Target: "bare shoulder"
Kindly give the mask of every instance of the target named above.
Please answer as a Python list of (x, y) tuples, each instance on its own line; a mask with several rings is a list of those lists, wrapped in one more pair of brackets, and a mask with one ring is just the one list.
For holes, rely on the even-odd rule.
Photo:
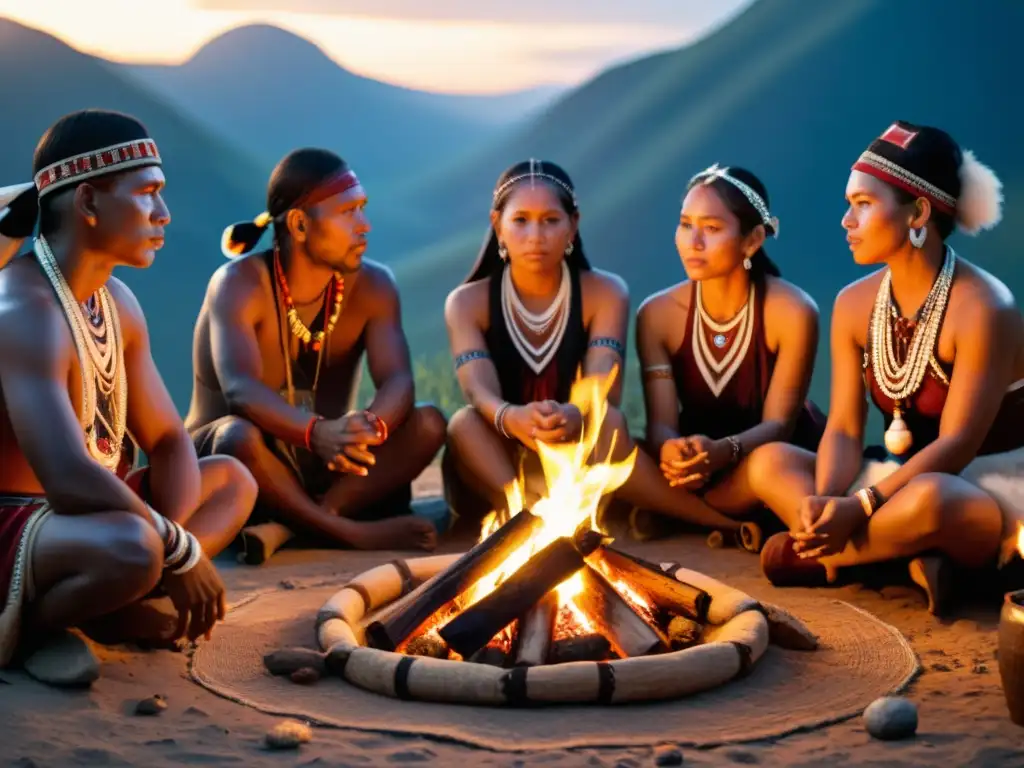
[(459, 286), (449, 293), (445, 302), (445, 318), (448, 325), (463, 323), (470, 323), (475, 326), (482, 328), (486, 326), (489, 305), (489, 280), (485, 278)]
[(210, 279), (207, 290), (208, 296), (215, 297), (223, 293), (227, 293), (237, 296), (240, 292), (245, 295), (254, 294), (270, 279), (269, 271), (261, 253), (254, 253), (238, 258), (229, 260), (216, 269)]
[(689, 280), (687, 280), (661, 290), (645, 298), (641, 303), (637, 311), (638, 322), (655, 323), (664, 318), (675, 317), (677, 313), (688, 309)]
[(885, 272), (883, 268), (845, 286), (838, 293), (834, 302), (834, 313), (840, 313), (844, 316), (858, 316), (866, 312), (870, 313), (880, 284)]
[(16, 259), (0, 271), (0, 358), (5, 365), (23, 359), (39, 360), (48, 357), (61, 356), (70, 351), (71, 336), (67, 329), (67, 321), (49, 282), (32, 259)]
[(581, 271), (580, 276), (581, 289), (585, 295), (589, 294), (602, 304), (606, 302), (629, 302), (629, 287), (622, 277), (614, 273), (596, 269)]
[(398, 297), (399, 293), (397, 281), (392, 270), (384, 264), (367, 259), (363, 261), (359, 271), (355, 290), (371, 299), (376, 300)]
[(998, 313), (1009, 311), (1019, 313), (1017, 302), (1015, 297), (1007, 285), (993, 274), (977, 265), (960, 257), (957, 262), (958, 279), (954, 280), (950, 298), (951, 303), (964, 304), (974, 307), (980, 305), (982, 309)]
[(777, 317), (781, 320), (791, 319), (796, 317), (813, 320), (819, 316), (819, 309), (816, 303), (808, 293), (794, 284), (780, 278), (769, 276), (766, 281), (765, 302), (765, 309), (766, 315)]

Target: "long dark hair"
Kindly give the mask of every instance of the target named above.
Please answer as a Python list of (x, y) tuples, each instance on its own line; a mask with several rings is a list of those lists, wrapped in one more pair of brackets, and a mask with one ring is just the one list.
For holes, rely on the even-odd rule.
[(285, 216), (297, 201), (333, 175), (347, 171), (349, 167), (345, 160), (329, 150), (314, 148), (302, 148), (293, 151), (284, 157), (272, 171), (267, 190), (266, 214), (250, 221), (236, 223), (226, 229), (222, 241), (222, 249), (234, 256), (242, 255), (254, 249), (267, 229), (273, 224), (275, 240), (283, 249), (287, 232)]
[[(687, 192), (699, 184), (705, 184), (715, 190), (729, 211), (738, 219), (740, 232), (743, 237), (749, 235), (757, 225), (766, 226), (767, 235), (775, 234), (774, 230), (766, 225), (761, 215), (740, 189), (728, 181), (719, 177), (708, 183), (705, 176), (699, 175), (688, 184)], [(767, 276), (781, 277), (781, 272), (777, 265), (770, 259), (763, 246), (751, 257), (751, 278), (762, 283)], [(758, 177), (747, 169), (731, 166), (728, 170), (728, 175), (749, 186), (764, 202), (770, 211), (770, 201), (766, 187)]]
[[(545, 183), (555, 192), (565, 212), (572, 217), (578, 212), (574, 186), (570, 177), (561, 167), (549, 161), (527, 160), (516, 164), (503, 171), (494, 188), (492, 209), (500, 213), (510, 198), (512, 191), (524, 181), (533, 180)], [(498, 237), (492, 225), (488, 230), (476, 261), (464, 283), (474, 282), (502, 272), (505, 264), (500, 255)], [(591, 270), (590, 264), (585, 254), (581, 236), (577, 228), (571, 254), (565, 258), (570, 270)]]

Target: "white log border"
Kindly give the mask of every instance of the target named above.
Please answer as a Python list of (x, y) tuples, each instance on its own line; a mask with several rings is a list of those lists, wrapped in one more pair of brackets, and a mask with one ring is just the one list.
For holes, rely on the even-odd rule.
[[(705, 643), (690, 648), (664, 654), (598, 662), (586, 661), (508, 669), (481, 664), (412, 656), (365, 647), (364, 619), (377, 610), (398, 601), (457, 560), (460, 554), (392, 561), (362, 573), (335, 593), (317, 613), (316, 629), (319, 645), (327, 654), (328, 668), (358, 687), (395, 698), (428, 701), (516, 706), (544, 703), (615, 703), (678, 698), (723, 685), (748, 673), (770, 644), (767, 608), (749, 596), (703, 574), (666, 563), (662, 567), (679, 580), (705, 590), (711, 597)], [(788, 615), (785, 621), (807, 631), (799, 621)]]

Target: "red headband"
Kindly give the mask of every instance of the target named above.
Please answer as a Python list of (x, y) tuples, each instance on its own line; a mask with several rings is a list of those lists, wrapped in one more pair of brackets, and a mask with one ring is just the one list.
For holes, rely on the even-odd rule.
[(41, 197), (62, 187), (104, 174), (121, 171), (143, 166), (161, 164), (160, 154), (154, 141), (147, 138), (122, 143), (71, 157), (46, 167), (39, 171), (34, 178), (35, 185)]
[(300, 208), (316, 204), (328, 198), (346, 191), (356, 186), (360, 183), (354, 172), (349, 169), (330, 177), (309, 192), (302, 196), (293, 203), (289, 208)]

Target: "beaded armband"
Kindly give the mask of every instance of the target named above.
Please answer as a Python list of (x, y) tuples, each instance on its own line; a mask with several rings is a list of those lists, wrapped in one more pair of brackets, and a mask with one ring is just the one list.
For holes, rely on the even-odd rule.
[(625, 347), (619, 340), (611, 337), (599, 337), (590, 341), (587, 346), (589, 348), (608, 348), (618, 354), (621, 358), (625, 358)]
[(454, 368), (457, 370), (469, 363), (479, 359), (489, 359), (490, 357), (489, 353), (484, 350), (472, 350), (459, 355), (454, 359)]
[(648, 380), (666, 379), (670, 380), (673, 379), (672, 366), (665, 364), (663, 365), (654, 365), (643, 368), (643, 379)]

